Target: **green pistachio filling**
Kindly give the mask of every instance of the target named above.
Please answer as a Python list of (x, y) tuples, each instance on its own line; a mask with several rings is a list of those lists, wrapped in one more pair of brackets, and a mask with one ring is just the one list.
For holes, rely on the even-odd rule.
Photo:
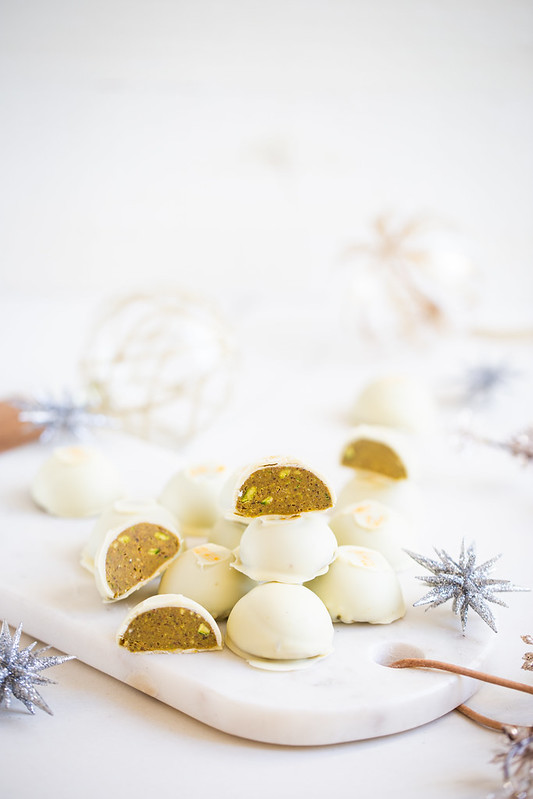
[(312, 472), (302, 467), (266, 466), (252, 473), (239, 490), (236, 505), (236, 514), (251, 518), (263, 515), (293, 515), (316, 510), (324, 510), (332, 507), (331, 493), (323, 481)]
[(106, 556), (106, 579), (114, 599), (118, 599), (135, 586), (149, 579), (161, 570), (161, 567), (178, 553), (180, 546), (180, 542), (177, 536), (160, 526), (148, 523), (140, 523), (129, 528), (114, 539), (108, 549)]
[(174, 606), (155, 608), (141, 613), (133, 619), (120, 639), (119, 644), (132, 652), (147, 652), (151, 651), (174, 652), (189, 650), (213, 649), (218, 648), (215, 632), (202, 616), (194, 611), (187, 608)]
[(361, 470), (373, 472), (397, 480), (406, 479), (408, 474), (404, 463), (398, 454), (389, 446), (381, 442), (362, 438), (348, 444), (342, 453), (341, 460), (342, 465)]

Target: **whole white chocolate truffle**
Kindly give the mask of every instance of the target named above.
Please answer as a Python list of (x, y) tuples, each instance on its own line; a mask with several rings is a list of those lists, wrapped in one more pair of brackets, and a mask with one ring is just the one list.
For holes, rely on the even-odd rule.
[(173, 513), (178, 521), (179, 526), (184, 535), (200, 535), (205, 533), (213, 526), (220, 515), (219, 504), (219, 497), (222, 485), (227, 477), (225, 465), (205, 463), (190, 466), (180, 470), (172, 476), (164, 488), (159, 498), (159, 502)]
[(339, 546), (346, 545), (360, 546), (376, 550), (382, 554), (396, 571), (409, 568), (414, 564), (412, 560), (402, 549), (416, 547), (412, 525), (401, 512), (392, 509), (378, 501), (368, 499), (345, 508), (332, 517), (330, 525), (337, 539)]
[(31, 495), (36, 504), (52, 515), (61, 517), (80, 518), (95, 516), (102, 512), (105, 508), (124, 493), (122, 481), (116, 468), (105, 455), (96, 448), (83, 446), (69, 446), (55, 449), (50, 457), (42, 464), (32, 484)]
[(231, 565), (252, 579), (260, 582), (275, 581), (295, 584), (304, 582), (326, 571), (335, 554), (337, 541), (325, 517), (320, 514), (316, 515), (308, 515), (286, 519), (254, 519), (249, 525), (242, 535), (240, 545), (236, 550), (237, 560)]
[(182, 552), (164, 572), (160, 584), (159, 593), (174, 594), (182, 594), (202, 604), (216, 620), (226, 618), (237, 601), (255, 585), (253, 581), (229, 566), (235, 559), (234, 553), (226, 547), (211, 543), (207, 543)]
[(330, 616), (325, 606), (313, 592), (303, 586), (273, 582), (262, 584), (254, 588), (237, 602), (230, 614), (227, 623), (226, 643), (230, 649), (246, 659), (252, 665), (265, 668), (281, 662), (285, 668), (293, 668), (304, 664), (309, 659), (325, 656), (332, 651), (334, 630)]
[(336, 512), (343, 510), (347, 507), (369, 499), (374, 499), (393, 509), (401, 511), (412, 524), (418, 525), (422, 512), (422, 497), (419, 487), (410, 480), (393, 480), (377, 475), (356, 473), (340, 491), (336, 508)]
[(117, 535), (126, 529), (137, 524), (146, 523), (163, 526), (175, 532), (177, 531), (175, 518), (167, 509), (150, 499), (145, 500), (141, 499), (125, 498), (116, 501), (102, 513), (95, 523), (81, 556), (81, 565), (93, 573), (95, 568), (94, 562), (96, 554), (106, 537), (112, 531)]
[(382, 554), (372, 549), (347, 545), (338, 548), (336, 557), (327, 573), (308, 583), (307, 587), (318, 595), (327, 608), (333, 621), (339, 621), (344, 623), (363, 622), (375, 624), (388, 624), (402, 617), (405, 613), (405, 604), (400, 584), (396, 574)]
[(341, 453), (341, 464), (361, 472), (380, 475), (391, 479), (400, 480), (411, 478), (415, 475), (417, 465), (413, 442), (407, 434), (384, 426), (363, 424), (357, 426), (351, 431), (347, 441)]
[(412, 433), (423, 433), (432, 431), (436, 425), (436, 404), (427, 386), (422, 380), (403, 374), (382, 377), (371, 382), (360, 393), (353, 408), (352, 419), (355, 424), (364, 423), (374, 425), (384, 425), (405, 430)]
[(232, 550), (239, 546), (242, 535), (247, 526), (247, 522), (228, 519), (221, 517), (215, 523), (209, 533), (208, 537), (209, 541), (226, 547)]

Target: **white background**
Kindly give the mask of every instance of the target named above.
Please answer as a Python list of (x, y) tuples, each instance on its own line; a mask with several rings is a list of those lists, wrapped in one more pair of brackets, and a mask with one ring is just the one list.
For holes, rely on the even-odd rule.
[(372, 218), (386, 210), (403, 218), (428, 212), (462, 233), (483, 277), (487, 304), (532, 301), (533, 121), (533, 4), (527, 0), (375, 1), (320, 0), (283, 2), (123, 0), (21, 2), (2, 0), (0, 7), (1, 288), (55, 292), (65, 287), (105, 292), (170, 282), (206, 291), (224, 302), (252, 287), (264, 297), (286, 296), (303, 282), (323, 292), (328, 274), (346, 246), (365, 235)]

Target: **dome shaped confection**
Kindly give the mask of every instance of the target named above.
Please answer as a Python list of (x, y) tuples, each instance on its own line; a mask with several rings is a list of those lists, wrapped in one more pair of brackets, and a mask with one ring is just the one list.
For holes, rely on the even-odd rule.
[(395, 572), (382, 554), (374, 550), (362, 547), (343, 545), (338, 548), (336, 556), (327, 573), (306, 584), (309, 589), (316, 593), (328, 610), (333, 621), (346, 623), (365, 622), (376, 624), (388, 624), (402, 617), (405, 613), (405, 604), (400, 584)]
[(369, 499), (344, 507), (331, 518), (330, 526), (335, 534), (339, 546), (346, 545), (362, 546), (379, 551), (387, 560), (396, 571), (408, 568), (413, 565), (412, 559), (405, 553), (404, 548), (413, 548), (415, 544), (415, 537), (412, 523), (399, 511), (395, 510), (376, 500)]
[(174, 594), (165, 594), (150, 597), (137, 605), (128, 613), (117, 633), (117, 644), (133, 653), (190, 653), (214, 650), (220, 650), (222, 646), (222, 635), (216, 622), (208, 611), (198, 603), (185, 596)]
[(284, 457), (274, 457), (239, 470), (225, 485), (221, 495), (221, 505), (223, 513), (227, 518), (250, 519), (261, 517), (284, 517), (331, 509), (335, 502), (335, 495), (333, 490), (321, 476), (298, 460)]
[(181, 551), (183, 543), (172, 516), (166, 509), (151, 501), (122, 500), (117, 502), (100, 517), (82, 554), (81, 564), (94, 573), (96, 586), (104, 601), (113, 601), (125, 598), (161, 573)]
[(248, 524), (245, 520), (239, 521), (235, 519), (228, 519), (220, 517), (211, 529), (208, 535), (209, 542), (218, 544), (226, 547), (232, 550), (239, 546), (242, 535)]
[(220, 464), (212, 463), (206, 463), (189, 466), (178, 471), (168, 481), (159, 498), (159, 502), (173, 513), (177, 520), (182, 534), (189, 536), (200, 536), (208, 533), (220, 516), (219, 503), (219, 497), (222, 486), (227, 478), (226, 467)]
[(362, 473), (376, 475), (394, 480), (404, 480), (412, 477), (416, 467), (416, 461), (412, 443), (409, 438), (400, 432), (383, 427), (367, 425), (359, 425), (351, 431), (348, 440), (341, 453), (341, 464)]
[(333, 625), (327, 609), (314, 593), (303, 586), (274, 582), (259, 584), (237, 602), (230, 614), (227, 622), (226, 643), (230, 649), (256, 667), (277, 670), (288, 670), (302, 667), (331, 652), (333, 641)]
[(414, 433), (424, 433), (432, 431), (436, 425), (436, 404), (426, 384), (419, 379), (403, 374), (385, 376), (372, 381), (360, 392), (352, 411), (352, 419), (355, 424), (383, 425)]
[(182, 594), (198, 602), (216, 619), (226, 618), (237, 601), (255, 585), (253, 581), (231, 567), (235, 559), (234, 553), (226, 547), (211, 543), (206, 543), (184, 551), (170, 565), (163, 574), (159, 589), (160, 594)]
[(285, 519), (266, 519), (260, 518), (252, 520), (242, 536), (233, 567), (257, 581), (275, 581), (289, 583), (301, 583), (326, 571), (335, 554), (337, 541), (323, 514), (306, 514)]
[(78, 446), (56, 448), (48, 459), (42, 464), (33, 481), (31, 488), (31, 495), (36, 504), (51, 515), (72, 518), (84, 518), (98, 515), (115, 500), (123, 495), (124, 491), (121, 478), (116, 468), (104, 454), (94, 447)]

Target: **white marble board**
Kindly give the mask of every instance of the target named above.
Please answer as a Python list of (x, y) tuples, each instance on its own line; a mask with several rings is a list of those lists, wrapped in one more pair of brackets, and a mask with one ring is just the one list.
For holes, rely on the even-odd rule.
[[(336, 625), (334, 653), (306, 669), (292, 672), (267, 672), (253, 668), (228, 650), (187, 655), (135, 655), (119, 649), (115, 641), (116, 631), (128, 609), (139, 601), (139, 595), (111, 605), (102, 605), (91, 575), (79, 566), (79, 554), (93, 523), (89, 520), (67, 520), (50, 517), (34, 507), (28, 495), (29, 482), (44, 454), (32, 446), (4, 454), (0, 460), (2, 567), (0, 594), (0, 616), (14, 626), (22, 622), (27, 633), (217, 729), (256, 741), (303, 746), (351, 741), (399, 732), (425, 723), (447, 713), (474, 693), (478, 686), (475, 681), (441, 672), (391, 669), (382, 664), (399, 657), (418, 655), (459, 663), (472, 668), (482, 668), (495, 636), (475, 615), (469, 620), (468, 635), (463, 637), (458, 620), (447, 605), (427, 613), (410, 605), (425, 589), (411, 576), (403, 578), (408, 608), (405, 618), (391, 625)], [(149, 474), (148, 487), (151, 491), (177, 467), (175, 455), (134, 440), (116, 437), (109, 451), (125, 463), (136, 454)]]

